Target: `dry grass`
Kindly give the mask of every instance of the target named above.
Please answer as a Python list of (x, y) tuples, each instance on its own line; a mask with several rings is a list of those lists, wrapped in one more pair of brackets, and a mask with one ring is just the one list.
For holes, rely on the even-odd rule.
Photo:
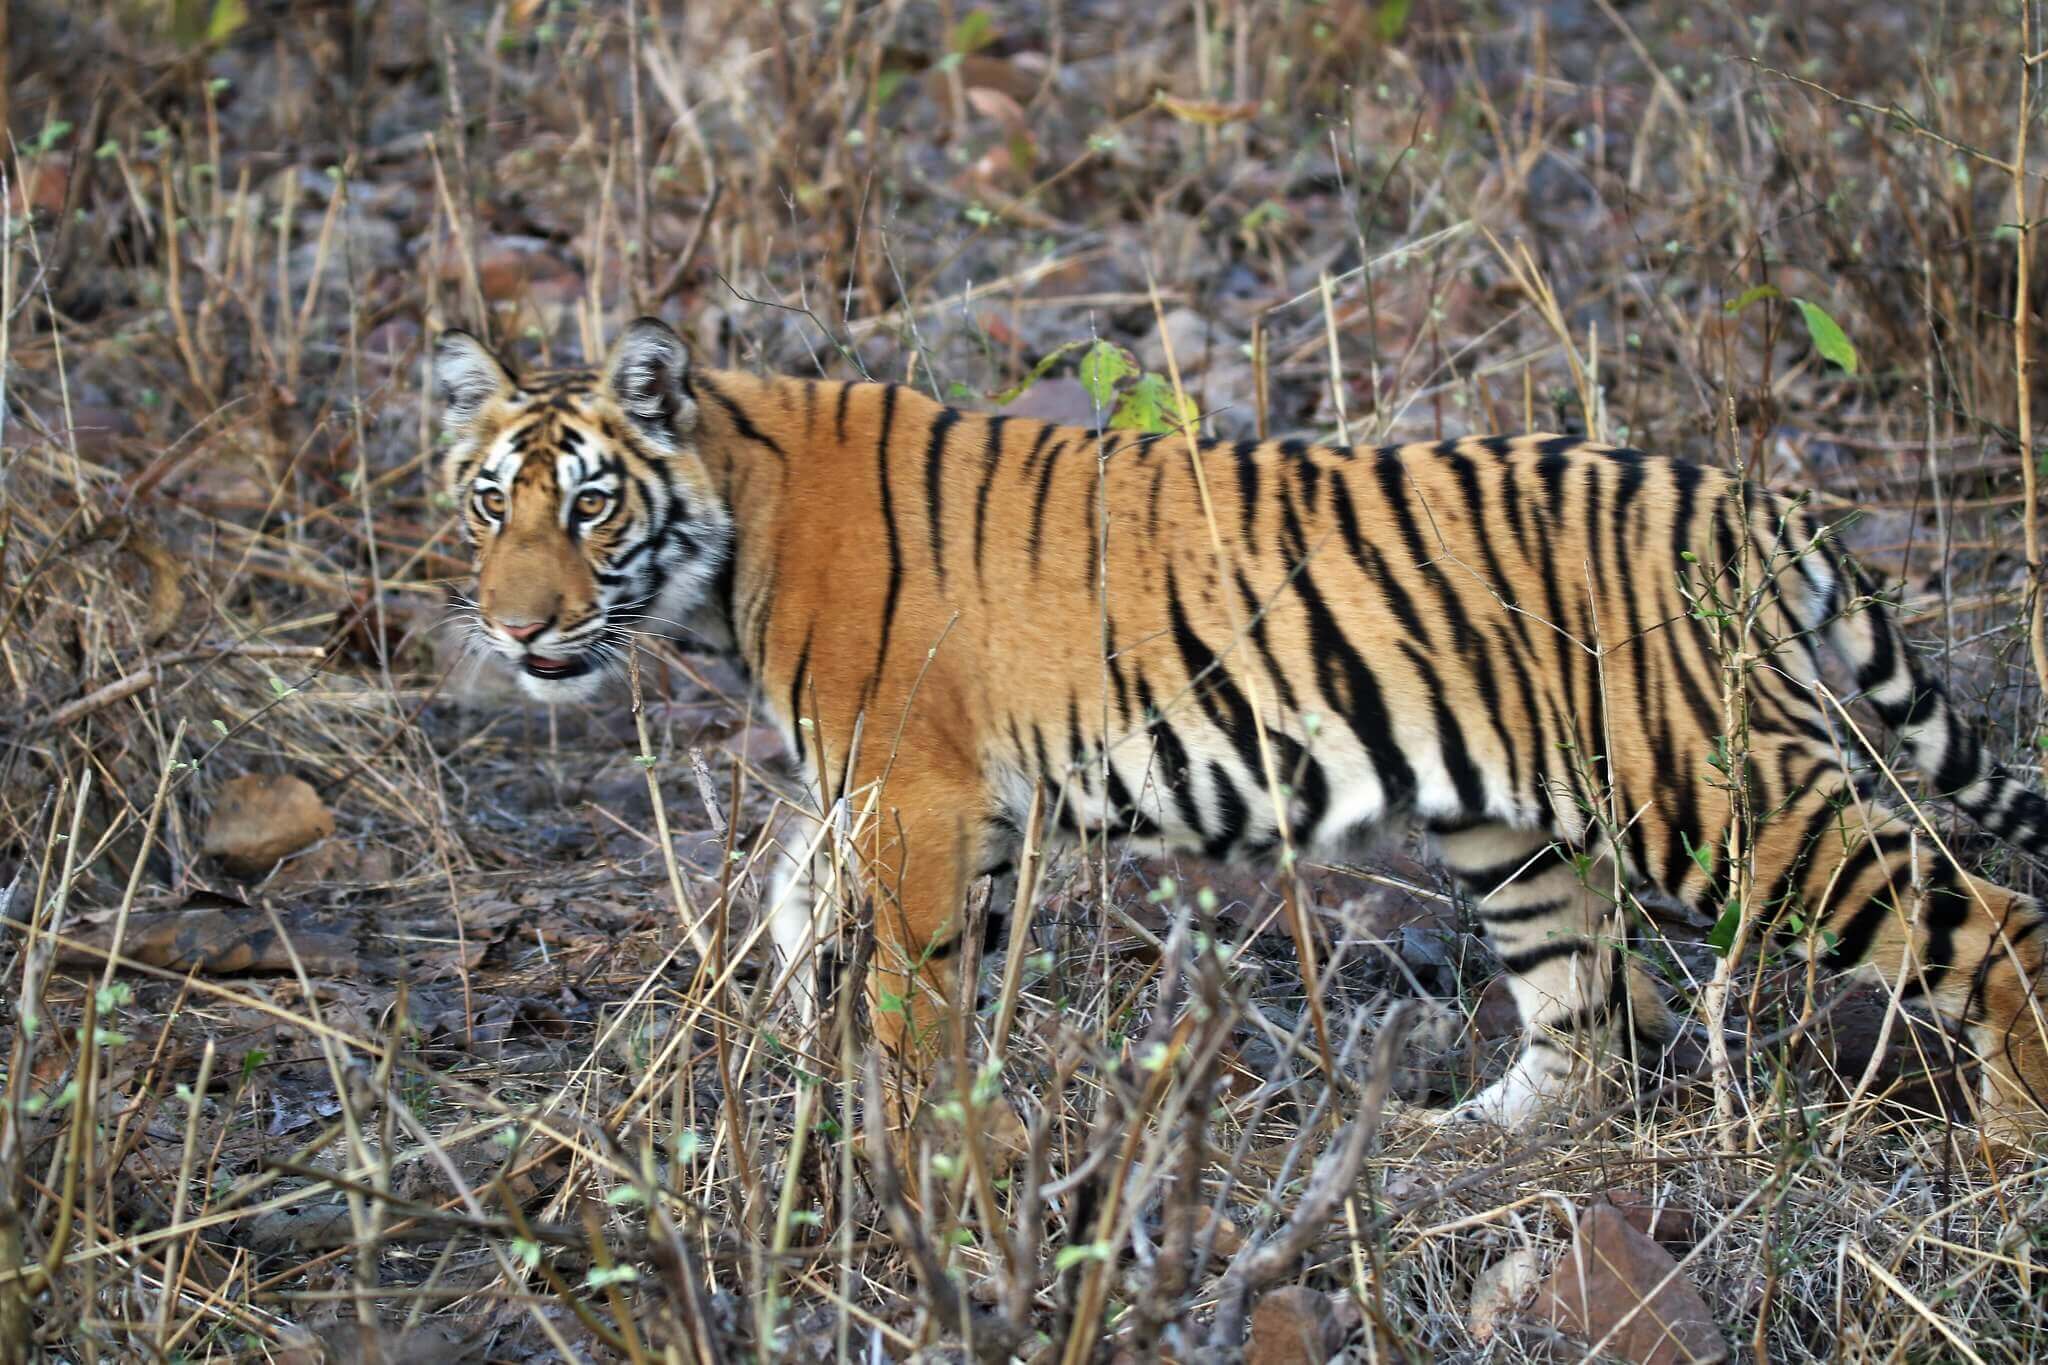
[[(1686, 1227), (1686, 1270), (1738, 1351), (1766, 1359), (2031, 1360), (2048, 1348), (2048, 1306), (2034, 1262), (2048, 1186), (2026, 1165), (1988, 1176), (1950, 1143), (1939, 1037), (1895, 1024), (1891, 1058), (1864, 1076), (1878, 1005), (1769, 961), (1732, 973), (1730, 1017), (1751, 1026), (1722, 1109), (1675, 1061), (1639, 1095), (1558, 1127), (1454, 1145), (1378, 1115), (1381, 1095), (1466, 1088), (1502, 1046), (1471, 1023), (1494, 965), (1427, 869), (1403, 859), (1268, 881), (1106, 849), (1047, 863), (979, 1021), (1035, 1142), (1014, 1170), (994, 1161), (974, 1093), (909, 1173), (853, 1151), (867, 1067), (840, 1020), (805, 1049), (777, 1008), (757, 933), (772, 810), (795, 795), (787, 765), (717, 662), (646, 651), (642, 711), (537, 713), (453, 654), (441, 623), (463, 559), (430, 481), (421, 338), (460, 320), (533, 360), (585, 358), (634, 310), (678, 319), (704, 362), (898, 378), (982, 404), (1060, 345), (1100, 334), (1179, 372), (1211, 431), (1387, 439), (1560, 426), (1727, 464), (1865, 511), (1852, 533), (2007, 754), (2029, 765), (2040, 733), (2026, 322), (2042, 304), (2013, 223), (2040, 207), (2020, 58), (2044, 30), (2005, 4), (1530, 7), (1263, 0), (1005, 5), (513, 0), (490, 6), (25, 0), (11, 10), (1, 294), (0, 864), (9, 1009), (0, 1167), (0, 1359), (885, 1359), (950, 1342), (986, 1359), (1226, 1358), (1257, 1288), (1293, 1280), (1355, 1296), (1359, 1360), (1578, 1358), (1539, 1328), (1474, 1340), (1465, 1309), (1475, 1273), (1515, 1246), (1555, 1254), (1580, 1207), (1605, 1195), (1669, 1205)], [(337, 833), (255, 883), (230, 878), (202, 845), (222, 784), (245, 772), (298, 774), (335, 812)], [(1861, 353), (1854, 377), (1817, 356), (1790, 298), (1824, 307)], [(1694, 924), (1651, 947), (1697, 986), (1716, 970)], [(1962, 854), (2028, 886), (2027, 859), (1969, 840)], [(1413, 1034), (1387, 1022), (1414, 996), (1444, 1001)], [(1315, 998), (1305, 999), (1292, 933), (1316, 943)], [(716, 940), (706, 969), (683, 926), (709, 910)]]

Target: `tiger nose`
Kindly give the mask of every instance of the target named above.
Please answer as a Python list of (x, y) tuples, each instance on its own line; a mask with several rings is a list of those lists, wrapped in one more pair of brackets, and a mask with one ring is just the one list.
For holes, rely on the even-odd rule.
[(546, 628), (548, 622), (540, 621), (517, 623), (501, 620), (498, 625), (514, 642), (524, 643), (531, 640)]

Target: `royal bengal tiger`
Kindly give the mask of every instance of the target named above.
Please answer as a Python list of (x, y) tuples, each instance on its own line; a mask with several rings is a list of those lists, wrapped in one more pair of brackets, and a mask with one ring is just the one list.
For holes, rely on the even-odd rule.
[[(1513, 1125), (1634, 1031), (1661, 1040), (1671, 1016), (1616, 925), (1615, 873), (1718, 917), (1731, 896), (1730, 821), (1744, 820), (1745, 901), (1784, 941), (1835, 968), (1873, 968), (1962, 1026), (1981, 1059), (1980, 1119), (1988, 1138), (2023, 1145), (2044, 1129), (2043, 914), (2033, 900), (1963, 871), (1901, 814), (1884, 778), (1857, 779), (1844, 714), (1823, 689), (1822, 646), (1846, 664), (1858, 692), (1899, 736), (1924, 782), (1988, 831), (2032, 852), (2042, 846), (2048, 803), (1995, 764), (1810, 507), (1713, 469), (1565, 436), (1478, 437), (1377, 449), (1160, 437), (960, 411), (893, 383), (845, 383), (698, 370), (669, 326), (646, 318), (627, 327), (601, 369), (518, 376), (469, 333), (442, 333), (434, 366), (446, 409), (445, 475), (476, 556), (476, 629), (545, 702), (595, 698), (641, 626), (677, 622), (737, 653), (824, 809), (844, 797), (870, 812), (854, 842), (874, 912), (870, 1012), (878, 1041), (916, 1062), (955, 1007), (964, 894), (1015, 857), (1034, 797), (1069, 835), (1118, 834), (1219, 859), (1341, 854), (1404, 827), (1425, 830), (1504, 963), (1526, 1033), (1509, 1070), (1454, 1112)], [(788, 855), (774, 903), (772, 939), (801, 996), (816, 942), (832, 933), (802, 854)]]

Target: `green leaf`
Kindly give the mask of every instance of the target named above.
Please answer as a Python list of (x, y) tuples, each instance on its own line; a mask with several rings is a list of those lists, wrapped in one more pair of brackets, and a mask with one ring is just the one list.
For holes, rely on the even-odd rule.
[(1180, 429), (1183, 415), (1191, 423), (1198, 414), (1192, 400), (1185, 400), (1176, 406), (1174, 390), (1168, 380), (1156, 374), (1141, 375), (1119, 404), (1109, 424), (1114, 428), (1140, 431), (1152, 434), (1163, 434)]
[(1835, 364), (1848, 374), (1857, 374), (1858, 358), (1856, 349), (1843, 330), (1828, 313), (1808, 300), (1794, 297), (1792, 301), (1798, 308), (1816, 348), (1825, 359)]
[(1690, 841), (1681, 830), (1681, 838), (1687, 853), (1704, 874), (1712, 875), (1715, 856), (1713, 847), (1709, 844), (1695, 846), (1690, 844)]
[(1781, 291), (1774, 285), (1765, 284), (1750, 287), (1734, 299), (1726, 301), (1723, 306), (1725, 314), (1734, 315), (1743, 311), (1751, 305), (1762, 300), (1781, 297)]
[(47, 123), (24, 144), (24, 150), (31, 155), (40, 155), (53, 149), (67, 137), (75, 126), (68, 121), (57, 119)]
[(1726, 957), (1733, 946), (1736, 933), (1741, 921), (1741, 910), (1739, 901), (1731, 898), (1724, 910), (1707, 937), (1708, 944), (1718, 956)]
[(615, 1284), (631, 1283), (638, 1280), (637, 1270), (628, 1264), (609, 1267), (591, 1266), (586, 1275), (585, 1286), (591, 1289), (602, 1289)]
[(994, 22), (990, 14), (984, 10), (973, 10), (956, 24), (950, 36), (948, 46), (953, 53), (971, 53), (993, 42), (996, 36)]
[(990, 402), (997, 406), (1004, 406), (1015, 401), (1031, 388), (1065, 357), (1087, 344), (1078, 340), (1058, 346), (1041, 358), (1027, 375), (1015, 385), (992, 396)]
[(909, 73), (904, 69), (887, 68), (879, 72), (875, 79), (871, 97), (871, 105), (878, 108), (886, 104), (890, 98), (901, 86)]
[(1375, 15), (1377, 29), (1382, 42), (1393, 42), (1401, 36), (1410, 15), (1413, 0), (1382, 0)]
[(1110, 1247), (1106, 1241), (1063, 1247), (1056, 1253), (1054, 1267), (1056, 1272), (1063, 1272), (1078, 1264), (1089, 1261), (1104, 1261), (1110, 1258)]
[(204, 34), (205, 40), (209, 44), (223, 41), (230, 37), (247, 22), (249, 16), (244, 0), (215, 0)]
[(1108, 410), (1113, 407), (1120, 382), (1139, 373), (1139, 368), (1127, 350), (1110, 342), (1099, 340), (1091, 345), (1079, 364), (1079, 380), (1090, 396), (1098, 410)]

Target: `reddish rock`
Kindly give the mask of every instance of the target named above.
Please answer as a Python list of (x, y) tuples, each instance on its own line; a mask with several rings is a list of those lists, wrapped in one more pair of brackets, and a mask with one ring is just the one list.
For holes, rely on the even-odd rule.
[(1609, 1200), (1631, 1226), (1650, 1237), (1675, 1255), (1682, 1255), (1697, 1242), (1700, 1231), (1696, 1216), (1691, 1212), (1631, 1191), (1616, 1191), (1609, 1194)]
[(1246, 1365), (1323, 1365), (1342, 1347), (1344, 1330), (1327, 1296), (1299, 1285), (1276, 1289), (1263, 1296), (1253, 1310), (1245, 1357)]
[(283, 859), (334, 833), (334, 818), (310, 783), (291, 775), (250, 775), (234, 778), (221, 789), (205, 831), (204, 852), (220, 858), (229, 872), (242, 877), (262, 876)]
[(1472, 1030), (1482, 1039), (1491, 1040), (1518, 1035), (1522, 1032), (1523, 1024), (1519, 1008), (1515, 1001), (1506, 974), (1490, 979), (1481, 992), (1472, 1019)]
[(1671, 1254), (1635, 1226), (1616, 1207), (1602, 1202), (1589, 1208), (1579, 1220), (1575, 1241), (1538, 1292), (1529, 1316), (1592, 1343), (1600, 1341), (1603, 1356), (1643, 1365), (1695, 1365), (1728, 1360), (1727, 1348), (1704, 1300), (1684, 1274), (1671, 1275), (1677, 1264)]

